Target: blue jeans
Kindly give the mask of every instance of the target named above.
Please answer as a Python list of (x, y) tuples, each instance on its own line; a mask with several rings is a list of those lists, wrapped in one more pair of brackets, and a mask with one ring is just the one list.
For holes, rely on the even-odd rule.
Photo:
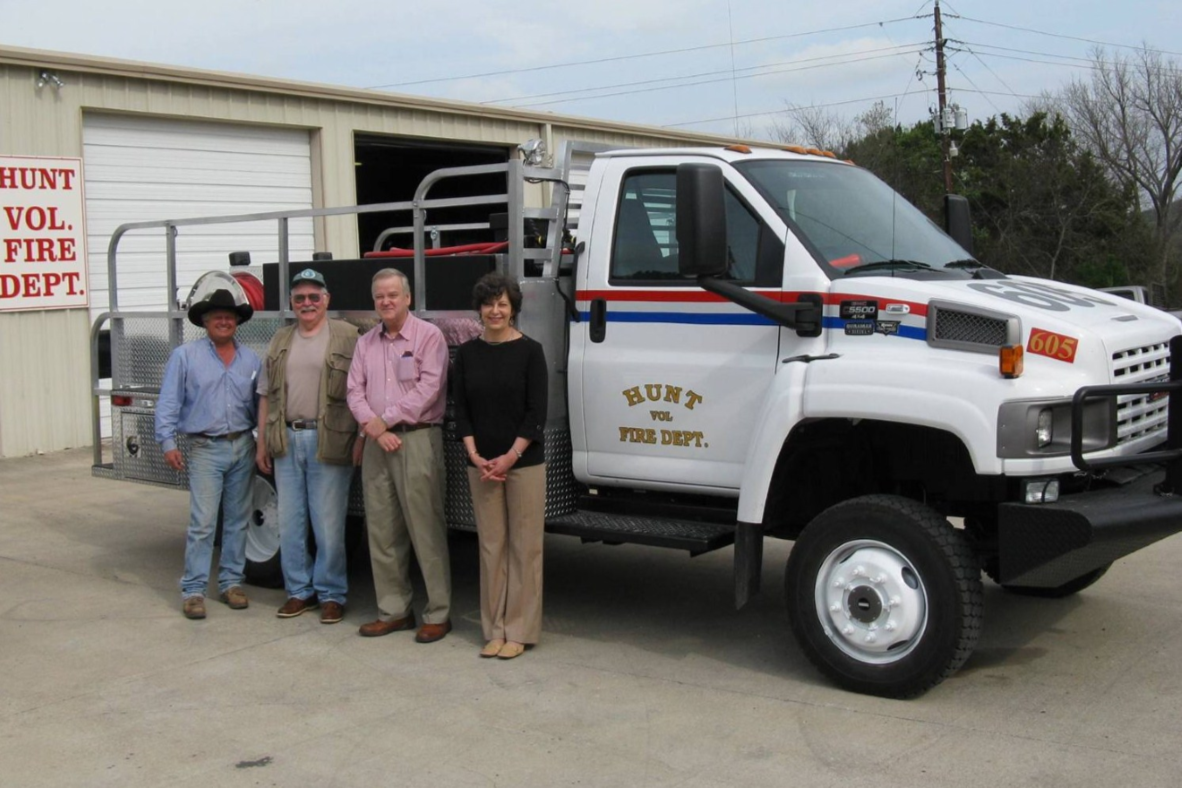
[(180, 583), (183, 598), (204, 596), (208, 585), (220, 504), (222, 510), (222, 538), (218, 582), (219, 593), (242, 583), (245, 561), (245, 538), (252, 507), (255, 443), (250, 433), (246, 432), (233, 440), (212, 440), (200, 437), (193, 438), (187, 464), (190, 490), (190, 521), (187, 537), (184, 574)]
[[(325, 464), (316, 460), (317, 434), (316, 429), (295, 430), (287, 428), (288, 449), (285, 456), (273, 460), (277, 489), (280, 530), (281, 564), (288, 597), (308, 600), (315, 593), (321, 602), (345, 604), (348, 590), (345, 532), (349, 491), (354, 470), (353, 466)], [(307, 537), (309, 518), (316, 546), (314, 563), (309, 553)]]

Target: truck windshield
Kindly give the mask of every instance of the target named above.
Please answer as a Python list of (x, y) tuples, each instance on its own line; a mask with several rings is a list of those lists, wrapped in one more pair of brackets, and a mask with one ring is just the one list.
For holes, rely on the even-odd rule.
[(759, 160), (735, 163), (736, 168), (749, 180), (809, 248), (831, 278), (862, 275), (945, 277), (966, 278), (982, 265), (917, 209), (867, 170), (835, 163), (780, 160)]

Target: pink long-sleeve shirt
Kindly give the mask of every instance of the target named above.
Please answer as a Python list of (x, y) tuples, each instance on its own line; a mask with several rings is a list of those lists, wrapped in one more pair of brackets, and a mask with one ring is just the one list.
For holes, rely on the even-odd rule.
[(442, 331), (409, 313), (400, 331), (391, 335), (382, 322), (358, 339), (348, 378), (348, 405), (362, 427), (378, 414), (390, 428), (398, 424), (442, 424), (446, 404), (448, 349)]

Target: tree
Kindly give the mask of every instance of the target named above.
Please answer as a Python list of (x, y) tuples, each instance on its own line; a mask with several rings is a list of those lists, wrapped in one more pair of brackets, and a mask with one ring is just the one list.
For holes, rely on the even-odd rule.
[[(1148, 258), (1145, 231), (1137, 209), (1135, 194), (1111, 182), (1095, 158), (1075, 142), (1064, 120), (1037, 113), (1023, 120), (1005, 115), (975, 124), (959, 138), (959, 156), (953, 160), (956, 190), (968, 198), (973, 215), (975, 255), (985, 263), (1004, 272), (1059, 279), (1097, 286), (1127, 283), (1108, 281), (1120, 270), (1136, 276)], [(881, 126), (851, 143), (841, 154), (875, 173), (935, 221), (942, 221), (943, 188), (941, 144), (931, 122), (923, 122), (906, 129)]]
[(853, 130), (849, 123), (839, 115), (820, 107), (790, 105), (786, 107), (783, 117), (774, 120), (768, 131), (773, 140), (787, 144), (794, 144), (826, 150), (835, 151), (844, 148), (853, 138)]
[(803, 145), (831, 151), (842, 151), (859, 139), (890, 129), (894, 126), (894, 112), (881, 100), (876, 102), (865, 112), (855, 117), (852, 123), (840, 115), (820, 107), (803, 107), (789, 104), (782, 118), (774, 120), (767, 132), (771, 138), (782, 143)]
[(1105, 167), (1112, 178), (1142, 199), (1153, 220), (1155, 265), (1152, 271), (1153, 283), (1169, 289), (1177, 282), (1178, 264), (1171, 258), (1172, 242), (1182, 221), (1182, 212), (1173, 209), (1182, 170), (1182, 72), (1173, 60), (1164, 60), (1160, 52), (1145, 47), (1131, 58), (1108, 56), (1102, 48), (1093, 51), (1093, 73), (1090, 81), (1075, 80), (1057, 97), (1074, 133)]
[(1109, 180), (1103, 168), (1087, 150), (1081, 149), (1061, 117), (1037, 113), (1023, 120), (1005, 115), (972, 125), (964, 137), (954, 172), (973, 209), (978, 241), (978, 255), (995, 267), (1011, 272), (1097, 285), (1108, 284), (1092, 280), (1111, 269), (1109, 257), (1141, 248), (1140, 259), (1127, 261), (1135, 265), (1144, 259), (1144, 244), (1137, 243), (1141, 223), (1134, 194)]

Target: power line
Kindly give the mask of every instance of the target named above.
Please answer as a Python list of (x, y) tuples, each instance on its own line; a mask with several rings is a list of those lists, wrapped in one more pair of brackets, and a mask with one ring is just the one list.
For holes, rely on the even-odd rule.
[[(535, 102), (531, 101), (515, 105), (521, 107), (532, 107), (566, 103), (585, 100), (605, 98), (683, 88), (728, 81), (731, 77), (726, 76), (671, 85), (667, 85), (606, 93), (590, 96), (566, 98)], [(909, 55), (920, 50), (911, 50), (867, 57), (861, 57), (833, 63), (823, 63), (795, 68), (779, 69), (741, 76), (740, 80), (779, 74), (811, 70), (887, 58)]]
[[(904, 96), (908, 95), (912, 83), (921, 72), (920, 65), (923, 59), (923, 53), (920, 51), (915, 68), (912, 72), (902, 95)], [(896, 100), (894, 110), (894, 123), (898, 123), (899, 108), (900, 102)]]
[(966, 47), (972, 46), (981, 47), (987, 49), (995, 49), (1010, 52), (1015, 52), (1025, 54), (1057, 58), (1091, 64), (1095, 62), (1092, 58), (1088, 58), (1015, 48), (983, 43), (965, 41), (957, 39), (950, 39), (951, 42), (959, 44)]
[[(953, 66), (973, 87), (977, 89), (979, 93), (981, 92), (979, 88), (968, 75), (957, 64), (953, 64)], [(1001, 114), (1003, 112), (989, 96), (988, 94), (981, 93), (991, 105), (997, 113)], [(1016, 95), (1011, 89), (1010, 91), (1010, 95)]]
[[(956, 17), (964, 21), (993, 26), (1013, 30), (1032, 33), (1052, 37), (1089, 43), (1108, 47), (1140, 50), (1145, 47), (1124, 44), (1120, 44), (1098, 40), (1049, 32), (1020, 26), (987, 21), (957, 14)], [(1182, 56), (1182, 52), (1177, 52), (1158, 49), (1159, 53)]]
[(990, 72), (999, 83), (1007, 90), (1016, 95), (1016, 92), (993, 70), (991, 66), (987, 63), (973, 50), (969, 50), (975, 59)]
[(738, 124), (738, 107), (737, 86), (733, 21), (731, 4), (728, 0), (727, 6), (728, 20), (728, 36), (730, 39), (730, 45), (729, 50), (731, 67), (733, 110), (735, 117), (735, 124), (734, 128), (735, 136), (739, 137)]
[(949, 89), (967, 93), (974, 93), (984, 95), (994, 95), (1021, 98), (1040, 99), (1044, 97), (1042, 95), (1030, 94), (1007, 93), (998, 91), (986, 91), (978, 89), (954, 88)]
[[(806, 110), (888, 99), (905, 97), (908, 93), (898, 93), (839, 101), (792, 108), (796, 110)], [(732, 116), (704, 119), (667, 124), (663, 124), (661, 128), (672, 128), (731, 120)], [(778, 114), (787, 110), (781, 109), (763, 111), (741, 114), (740, 118), (758, 117)]]
[[(987, 69), (994, 78), (1009, 92), (1016, 95), (1015, 91), (972, 49), (968, 49), (970, 54), (983, 66)], [(993, 101), (985, 97), (998, 113), (1002, 112)], [(957, 66), (957, 70), (968, 79), (971, 84), (972, 81), (964, 71)], [(945, 43), (953, 42), (957, 40), (948, 38)], [(962, 42), (956, 42), (962, 44), (967, 48), (969, 44)], [(951, 10), (956, 14), (955, 8)]]
[[(738, 78), (744, 79), (783, 72), (778, 70), (763, 71), (781, 66), (794, 66), (799, 64), (865, 55), (883, 52), (890, 52), (894, 55), (903, 55), (910, 54), (924, 42), (917, 42), (908, 44), (865, 50), (860, 52), (829, 55), (768, 63), (757, 66), (711, 71), (673, 77), (657, 78), (608, 85), (569, 89), (547, 93), (496, 99), (479, 102), (483, 105), (568, 95), (603, 90), (651, 85), (679, 80), (693, 80), (722, 75), (734, 75)], [(844, 60), (823, 65), (842, 65), (860, 60)], [(696, 82), (666, 86), (670, 89), (695, 84), (704, 84)], [(741, 72), (763, 72), (761, 73), (748, 73), (738, 76)], [(892, 50), (906, 50), (897, 52)]]
[(463, 80), (564, 68), (686, 53), (733, 46), (738, 46), (853, 30), (911, 21), (914, 17), (897, 18), (853, 25), (808, 31), (777, 36), (771, 36), (738, 41), (628, 55), (610, 57), (480, 73), (461, 76), (443, 77), (373, 86), (365, 89), (379, 89), (419, 85), (442, 82)]
[[(1083, 70), (1097, 70), (1096, 66), (1083, 64), (1059, 62), (1039, 59), (1022, 57), (991, 52), (982, 53), (987, 57), (995, 58), (1047, 65), (1052, 65)], [(963, 52), (968, 52), (954, 47), (952, 51)]]
[[(1006, 55), (995, 52), (984, 52), (985, 56), (1028, 62), (1096, 71), (1104, 70), (1093, 59), (1026, 50), (987, 44), (973, 44), (984, 49), (995, 49), (1010, 52), (1015, 52), (1045, 57), (1058, 58), (1064, 60), (1078, 61), (1073, 63), (1057, 62)], [(1174, 76), (1182, 75), (1182, 69), (1162, 66), (1154, 71)], [(977, 53), (967, 48), (971, 42), (957, 41), (967, 47), (963, 50), (953, 47), (954, 51), (969, 51), (977, 57)]]

